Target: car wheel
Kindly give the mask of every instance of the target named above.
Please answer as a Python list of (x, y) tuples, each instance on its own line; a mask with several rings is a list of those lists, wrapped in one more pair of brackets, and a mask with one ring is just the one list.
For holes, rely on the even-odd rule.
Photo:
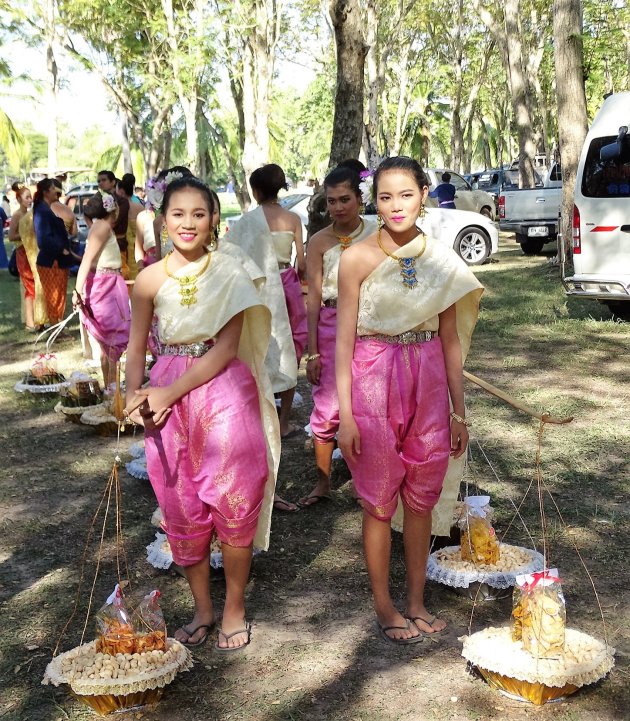
[(469, 265), (482, 265), (488, 258), (491, 251), (491, 241), (487, 234), (479, 228), (473, 227), (463, 228), (457, 236), (453, 247), (456, 253)]
[(486, 206), (485, 206), (480, 209), (480, 214), (487, 218), (491, 220), (493, 220), (493, 213), (490, 207)]
[(517, 239), (521, 246), (522, 251), (524, 255), (530, 256), (539, 254), (542, 250), (546, 241), (537, 239), (528, 238), (525, 236), (517, 236)]

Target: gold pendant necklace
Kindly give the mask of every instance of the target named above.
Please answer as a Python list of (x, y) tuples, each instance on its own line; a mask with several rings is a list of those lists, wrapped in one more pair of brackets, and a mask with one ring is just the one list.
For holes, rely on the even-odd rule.
[(342, 252), (346, 250), (351, 244), (353, 240), (360, 236), (363, 231), (364, 227), (364, 220), (360, 217), (360, 224), (357, 229), (348, 235), (341, 235), (335, 231), (334, 222), (332, 225), (332, 231), (342, 247)]
[(400, 273), (402, 277), (402, 282), (405, 287), (412, 289), (416, 287), (418, 283), (415, 267), (415, 262), (424, 252), (426, 248), (426, 236), (421, 232), (422, 244), (420, 251), (415, 256), (409, 257), (400, 257), (387, 251), (382, 244), (381, 239), (381, 228), (379, 227), (377, 231), (377, 243), (380, 249), (390, 258), (398, 263), (400, 267)]
[(185, 306), (191, 306), (197, 302), (196, 296), (198, 289), (196, 282), (199, 277), (206, 271), (210, 263), (211, 257), (211, 253), (207, 252), (205, 262), (200, 270), (196, 274), (188, 276), (176, 276), (169, 271), (167, 262), (169, 257), (173, 251), (170, 251), (164, 258), (164, 269), (168, 277), (174, 279), (179, 285), (180, 305)]

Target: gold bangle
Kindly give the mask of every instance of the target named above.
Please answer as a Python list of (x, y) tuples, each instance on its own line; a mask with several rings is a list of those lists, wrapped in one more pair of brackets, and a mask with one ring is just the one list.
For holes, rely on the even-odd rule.
[(309, 362), (317, 359), (321, 357), (321, 354), (317, 353), (307, 356), (306, 361)]
[(466, 426), (467, 428), (472, 426), (472, 422), (463, 418), (454, 412), (450, 412), (450, 418), (453, 420)]

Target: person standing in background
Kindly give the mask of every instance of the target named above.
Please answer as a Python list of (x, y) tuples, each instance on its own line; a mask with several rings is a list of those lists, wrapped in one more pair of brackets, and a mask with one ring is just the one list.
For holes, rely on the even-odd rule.
[(128, 205), (128, 220), (126, 236), (127, 246), (127, 262), (129, 269), (129, 280), (133, 280), (137, 276), (138, 270), (135, 250), (136, 234), (136, 226), (137, 216), (144, 210), (144, 206), (138, 201), (134, 200), (135, 175), (128, 173), (123, 175), (122, 179), (117, 181), (116, 200), (119, 205), (126, 201)]
[(445, 209), (457, 209), (454, 201), (456, 196), (456, 189), (454, 185), (450, 183), (451, 177), (450, 173), (446, 172), (442, 174), (442, 182), (434, 190), (429, 193), (429, 197), (437, 199), (439, 207)]
[(58, 189), (53, 179), (46, 178), (38, 183), (33, 206), (33, 224), (39, 250), (37, 258), (37, 269), (42, 283), (49, 321), (52, 325), (60, 322), (64, 318), (69, 268), (75, 263), (70, 252), (68, 235), (64, 221), (53, 212), (51, 205), (58, 200)]
[[(127, 198), (118, 196), (118, 218), (113, 229), (117, 239), (121, 253), (122, 265), (122, 274), (124, 279), (128, 280), (132, 278), (132, 272), (131, 268), (133, 265), (133, 277), (138, 274), (135, 265), (135, 253), (128, 254), (127, 230), (128, 226), (129, 202)], [(99, 190), (114, 195), (116, 194), (117, 181), (113, 171), (102, 170), (97, 173), (97, 181)]]

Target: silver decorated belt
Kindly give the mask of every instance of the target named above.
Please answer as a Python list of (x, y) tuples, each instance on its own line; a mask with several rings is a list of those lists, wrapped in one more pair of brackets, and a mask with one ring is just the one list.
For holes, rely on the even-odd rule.
[(160, 343), (157, 344), (157, 355), (162, 356), (174, 356), (201, 357), (211, 349), (214, 345), (214, 341), (211, 340), (207, 341), (183, 345), (168, 345)]
[(99, 268), (97, 267), (94, 272), (96, 273), (103, 274), (121, 274), (121, 269), (119, 268), (115, 269), (111, 268)]
[(329, 308), (337, 308), (337, 299), (335, 298), (331, 298), (333, 299), (328, 299), (324, 301), (323, 302), (323, 306)]
[(291, 264), (288, 262), (278, 262), (278, 266), (279, 270), (285, 270), (291, 267)]
[(379, 334), (363, 336), (358, 336), (362, 339), (369, 340), (375, 340), (386, 343), (391, 344), (411, 345), (430, 341), (439, 335), (436, 331), (408, 331), (398, 335), (391, 335)]

